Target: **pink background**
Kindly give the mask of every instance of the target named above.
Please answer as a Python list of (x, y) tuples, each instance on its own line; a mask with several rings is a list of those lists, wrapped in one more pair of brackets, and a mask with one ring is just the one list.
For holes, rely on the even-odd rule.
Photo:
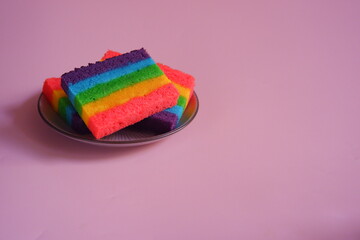
[[(8, 240), (149, 239), (229, 239), (306, 240), (360, 239), (360, 1), (354, 1), (173, 1), (158, 0), (150, 1), (30, 1), (2, 0), (0, 4), (1, 45), (0, 160), (0, 239)], [(197, 78), (196, 91), (200, 99), (200, 110), (198, 116), (187, 128), (166, 140), (147, 146), (123, 149), (91, 146), (68, 139), (53, 131), (42, 122), (36, 110), (36, 103), (44, 79), (96, 60), (109, 48), (123, 52), (144, 46), (156, 60), (193, 74)]]

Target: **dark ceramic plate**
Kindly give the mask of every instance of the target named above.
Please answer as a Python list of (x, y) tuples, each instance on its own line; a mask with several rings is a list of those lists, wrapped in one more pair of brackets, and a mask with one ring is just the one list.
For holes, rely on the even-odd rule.
[(182, 117), (177, 128), (171, 131), (161, 134), (156, 134), (155, 132), (143, 130), (133, 127), (128, 127), (103, 138), (99, 139), (95, 139), (91, 134), (79, 134), (72, 130), (59, 115), (55, 112), (42, 94), (40, 96), (38, 102), (38, 110), (41, 117), (48, 125), (59, 133), (65, 136), (78, 141), (98, 145), (113, 146), (120, 147), (135, 146), (152, 143), (163, 139), (185, 128), (195, 117), (198, 111), (199, 105), (199, 101), (195, 92), (194, 92)]

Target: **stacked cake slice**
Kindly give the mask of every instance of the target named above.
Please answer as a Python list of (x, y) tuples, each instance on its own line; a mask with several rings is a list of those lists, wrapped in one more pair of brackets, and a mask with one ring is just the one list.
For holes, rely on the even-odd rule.
[(87, 133), (89, 132), (87, 128), (82, 120), (73, 107), (68, 98), (66, 94), (61, 87), (61, 78), (47, 78), (44, 82), (42, 91), (45, 97), (51, 105), (52, 107), (67, 123), (70, 126), (76, 131), (80, 133)]
[(161, 64), (156, 64), (144, 49), (139, 49), (121, 55), (116, 52), (108, 51), (100, 61), (73, 70), (64, 74), (59, 78), (52, 78), (45, 81), (43, 87), (43, 93), (54, 109), (61, 116), (78, 132), (83, 133), (89, 129), (96, 139), (101, 138), (130, 125), (140, 122), (139, 126), (145, 126), (157, 132), (165, 132), (175, 128), (191, 96), (194, 85), (194, 78), (190, 75)]
[[(172, 68), (163, 64), (157, 63), (160, 68), (170, 80), (175, 87), (178, 91), (180, 95), (176, 105), (170, 108), (166, 109), (147, 118), (137, 124), (138, 126), (153, 130), (159, 133), (163, 133), (175, 129), (180, 120), (193, 92), (195, 79), (191, 75), (178, 70)], [(120, 53), (110, 50), (104, 54), (101, 60), (103, 61), (107, 59), (121, 55)]]
[(83, 67), (79, 68), (67, 73), (63, 74), (61, 78), (61, 83), (64, 90), (77, 111), (89, 129), (96, 138), (101, 138), (163, 110), (176, 105), (179, 96), (178, 92), (171, 82), (156, 64), (144, 49), (140, 49), (115, 57)]
[(175, 129), (180, 120), (193, 92), (194, 84), (194, 78), (190, 75), (162, 64), (158, 63), (158, 66), (162, 69), (165, 74), (172, 82), (180, 94), (176, 105), (161, 112), (155, 114), (145, 119), (140, 123), (147, 128), (154, 126), (153, 127), (157, 132), (161, 133), (169, 131)]

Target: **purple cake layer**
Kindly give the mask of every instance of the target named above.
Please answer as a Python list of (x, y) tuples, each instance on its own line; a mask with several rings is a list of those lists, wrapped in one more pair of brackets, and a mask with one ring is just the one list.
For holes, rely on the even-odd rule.
[(164, 111), (157, 113), (135, 124), (134, 126), (141, 129), (150, 130), (155, 132), (159, 134), (161, 134), (169, 131), (169, 129), (175, 129), (176, 125), (178, 121), (178, 118), (176, 114), (165, 111)]
[(85, 134), (90, 133), (89, 129), (86, 126), (83, 121), (77, 113), (74, 113), (72, 117), (72, 121), (71, 125), (74, 130), (81, 134)]
[(110, 58), (102, 62), (96, 62), (96, 64), (90, 63), (87, 67), (75, 68), (74, 70), (64, 74), (61, 76), (62, 80), (61, 84), (66, 93), (68, 90), (68, 86), (87, 78), (118, 68), (124, 66), (146, 59), (150, 57), (146, 51), (143, 48), (139, 50), (135, 50), (125, 54), (116, 57)]

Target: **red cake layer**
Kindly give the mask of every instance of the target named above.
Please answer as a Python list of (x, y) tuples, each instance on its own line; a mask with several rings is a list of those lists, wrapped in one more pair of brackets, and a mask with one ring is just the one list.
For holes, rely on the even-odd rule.
[(193, 89), (195, 80), (194, 77), (181, 71), (171, 68), (169, 66), (159, 63), (157, 63), (157, 64), (160, 68), (170, 80), (189, 89)]
[[(178, 92), (176, 88), (170, 83), (161, 87), (147, 95), (140, 97), (134, 98), (127, 102), (123, 104), (110, 109), (90, 117), (88, 124), (88, 127), (94, 136), (98, 139), (135, 123), (158, 112), (162, 111), (175, 105), (176, 105), (178, 98)], [(108, 119), (114, 119), (114, 121), (108, 121)]]
[(108, 50), (103, 56), (101, 59), (101, 61), (103, 61), (109, 58), (115, 57), (121, 55), (120, 53), (110, 50)]
[(44, 95), (49, 102), (52, 102), (53, 95), (53, 91), (58, 90), (62, 90), (60, 83), (60, 78), (49, 78), (48, 80), (47, 78), (43, 85), (43, 89), (42, 91)]

